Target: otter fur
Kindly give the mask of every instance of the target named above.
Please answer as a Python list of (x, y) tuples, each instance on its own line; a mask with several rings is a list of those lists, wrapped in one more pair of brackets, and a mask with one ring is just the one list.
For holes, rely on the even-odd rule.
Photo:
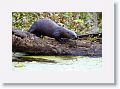
[(54, 38), (59, 41), (63, 38), (74, 39), (78, 38), (77, 37), (77, 35), (74, 31), (70, 30), (67, 30), (69, 29), (60, 26), (50, 19), (46, 18), (45, 18), (35, 21), (31, 27), (28, 32), (32, 33), (39, 37), (42, 36), (47, 36), (53, 38)]

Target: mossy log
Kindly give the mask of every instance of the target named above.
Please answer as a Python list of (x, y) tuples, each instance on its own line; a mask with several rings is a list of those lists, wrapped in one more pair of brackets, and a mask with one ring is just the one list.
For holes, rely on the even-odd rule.
[(70, 40), (66, 42), (62, 43), (57, 41), (53, 38), (46, 37), (44, 38), (40, 38), (36, 36), (35, 35), (28, 32), (26, 32), (19, 30), (14, 30), (13, 28), (12, 33), (12, 48), (13, 52), (23, 52), (28, 54), (37, 55), (63, 55), (61, 56), (65, 55), (80, 56), (102, 56), (102, 44), (99, 42), (94, 42), (83, 40)]

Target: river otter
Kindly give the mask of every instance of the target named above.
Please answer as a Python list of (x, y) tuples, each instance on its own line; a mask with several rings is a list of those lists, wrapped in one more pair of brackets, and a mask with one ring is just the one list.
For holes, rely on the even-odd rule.
[(37, 20), (36, 23), (35, 21), (29, 30), (28, 32), (32, 33), (39, 37), (42, 36), (47, 36), (53, 38), (54, 38), (59, 41), (63, 38), (74, 39), (75, 39), (77, 38), (77, 34), (73, 31), (71, 30), (67, 30), (69, 29), (60, 26), (50, 19), (46, 18), (42, 18), (44, 19)]

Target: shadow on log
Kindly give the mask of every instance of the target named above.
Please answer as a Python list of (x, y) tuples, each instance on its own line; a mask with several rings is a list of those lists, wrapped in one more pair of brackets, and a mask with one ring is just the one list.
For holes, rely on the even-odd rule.
[(13, 28), (12, 33), (12, 48), (13, 52), (23, 52), (28, 54), (37, 55), (46, 55), (50, 56), (54, 55), (57, 56), (57, 55), (61, 56), (65, 55), (78, 56), (100, 56), (101, 58), (102, 54), (102, 44), (99, 42), (92, 42), (85, 40), (78, 40), (80, 39), (74, 40), (70, 40), (66, 42), (63, 44), (62, 44), (54, 39), (55, 38), (51, 38), (47, 37), (43, 38), (43, 39), (36, 36), (35, 35), (28, 32), (24, 32), (20, 30), (14, 30)]

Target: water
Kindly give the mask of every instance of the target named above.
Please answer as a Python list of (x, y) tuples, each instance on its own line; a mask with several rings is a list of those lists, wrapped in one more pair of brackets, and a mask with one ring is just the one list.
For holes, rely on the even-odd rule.
[[(99, 58), (84, 57), (78, 56), (36, 56), (36, 57), (34, 56), (34, 58), (44, 58), (49, 60), (53, 60), (52, 61), (48, 61), (34, 62), (36, 61), (28, 62), (14, 62), (12, 63), (12, 67), (13, 71), (92, 71), (90, 70), (96, 71), (97, 69), (97, 71), (101, 70), (102, 66), (102, 59), (101, 57)], [(27, 56), (27, 58), (31, 57), (32, 58), (33, 56)]]

